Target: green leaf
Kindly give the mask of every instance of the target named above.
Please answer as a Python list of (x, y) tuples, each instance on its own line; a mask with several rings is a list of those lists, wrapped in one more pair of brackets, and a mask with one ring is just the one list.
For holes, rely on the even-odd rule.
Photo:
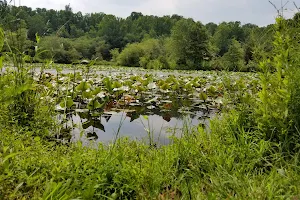
[(88, 109), (91, 110), (99, 109), (104, 107), (105, 105), (105, 103), (101, 104), (99, 103), (97, 99), (93, 99), (87, 106)]
[(73, 99), (71, 97), (67, 97), (67, 98), (63, 100), (60, 104), (61, 107), (64, 108), (68, 108), (68, 109), (72, 107), (74, 104)]
[(103, 81), (105, 87), (108, 92), (112, 93), (113, 92), (113, 88), (111, 79), (108, 77), (106, 77)]
[(86, 91), (82, 92), (82, 97), (87, 99), (91, 99), (93, 96), (91, 92), (87, 92)]
[(76, 87), (76, 91), (81, 91), (82, 92), (87, 90), (90, 89), (91, 85), (85, 81), (83, 81)]
[(114, 88), (121, 88), (122, 86), (123, 85), (119, 82), (115, 81), (112, 86)]
[(40, 37), (37, 32), (35, 35), (36, 37), (36, 39), (37, 45), (40, 41)]
[(92, 92), (92, 95), (96, 95), (100, 93), (101, 92), (101, 88), (99, 87), (95, 88)]
[(1, 52), (4, 45), (4, 33), (2, 28), (0, 26), (0, 52)]
[(208, 98), (206, 93), (202, 92), (199, 94), (200, 100), (206, 101), (207, 99)]
[(207, 91), (210, 95), (215, 95), (216, 91), (216, 88), (213, 86), (212, 86), (208, 88)]
[(104, 132), (105, 132), (105, 128), (103, 124), (102, 124), (100, 120), (94, 120), (93, 125), (94, 127), (99, 129), (103, 131)]

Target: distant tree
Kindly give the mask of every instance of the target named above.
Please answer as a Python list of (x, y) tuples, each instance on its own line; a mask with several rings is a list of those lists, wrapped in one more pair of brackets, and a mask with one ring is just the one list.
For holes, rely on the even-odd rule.
[(212, 36), (214, 35), (218, 27), (218, 25), (214, 23), (211, 22), (205, 25), (205, 26), (209, 34)]
[(231, 43), (232, 39), (234, 39), (240, 42), (244, 42), (245, 41), (245, 37), (244, 32), (241, 26), (241, 23), (239, 22), (228, 22), (230, 23), (222, 22), (217, 28), (215, 33), (213, 37), (213, 44), (219, 49), (218, 54), (219, 56), (223, 56), (228, 50), (229, 46)]
[(56, 36), (48, 36), (44, 38), (43, 38), (40, 43), (40, 47), (39, 51), (42, 52), (39, 57), (42, 59), (54, 59), (55, 62), (68, 64), (79, 59), (80, 59), (80, 55), (74, 47), (71, 40), (66, 38), (60, 38)]
[(237, 40), (233, 39), (232, 38), (229, 48), (228, 52), (225, 53), (223, 57), (224, 64), (226, 69), (232, 71), (242, 71), (245, 65), (244, 60), (244, 51), (241, 45)]
[(123, 46), (123, 39), (125, 34), (124, 33), (122, 29), (121, 23), (121, 19), (116, 17), (113, 15), (106, 15), (100, 23), (99, 23), (98, 27), (99, 33), (98, 31), (99, 36), (103, 38), (111, 47), (112, 48), (119, 48)]
[(176, 23), (172, 30), (170, 42), (169, 46), (169, 50), (171, 53), (171, 57), (175, 60), (178, 65), (188, 66), (190, 68), (197, 69), (201, 69), (202, 62), (209, 57), (209, 37), (207, 32), (204, 26), (199, 22), (195, 22), (191, 19), (182, 19)]
[(43, 17), (39, 15), (35, 15), (29, 19), (28, 22), (28, 39), (35, 41), (36, 35), (36, 33), (41, 36), (46, 32), (46, 22), (45, 22)]

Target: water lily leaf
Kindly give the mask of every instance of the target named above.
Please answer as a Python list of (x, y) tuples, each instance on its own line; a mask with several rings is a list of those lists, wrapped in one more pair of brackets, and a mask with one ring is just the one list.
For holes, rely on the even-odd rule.
[(96, 140), (98, 139), (98, 136), (96, 132), (88, 132), (87, 135), (88, 138), (92, 138)]
[(200, 99), (204, 101), (206, 101), (208, 98), (206, 93), (202, 92), (199, 94)]
[(106, 103), (100, 104), (97, 99), (93, 99), (87, 106), (87, 107), (89, 110), (93, 110), (97, 109), (102, 108), (106, 105), (104, 104)]
[(106, 89), (109, 93), (112, 93), (113, 91), (113, 87), (111, 79), (108, 77), (107, 77), (103, 79), (103, 82)]
[(93, 96), (91, 92), (84, 91), (83, 93), (82, 91), (82, 97), (87, 99), (91, 99)]
[(171, 120), (171, 116), (168, 112), (167, 114), (163, 115), (163, 119), (167, 122), (170, 122)]
[(83, 81), (76, 87), (76, 91), (81, 91), (82, 92), (87, 90), (90, 89), (91, 85), (85, 81)]
[(96, 95), (100, 93), (102, 89), (99, 87), (96, 88), (92, 91), (92, 95)]
[(104, 114), (102, 117), (107, 121), (105, 122), (109, 122), (110, 118), (111, 120), (112, 114)]
[(162, 85), (161, 88), (162, 90), (166, 90), (170, 89), (170, 85), (167, 83), (166, 83)]
[(209, 87), (207, 90), (208, 94), (213, 95), (215, 95), (216, 91), (216, 88), (213, 86)]
[(92, 125), (91, 121), (87, 121), (82, 124), (83, 129), (87, 129), (92, 126)]
[(94, 119), (93, 124), (94, 127), (99, 129), (103, 131), (104, 132), (105, 132), (105, 128), (103, 124), (102, 124), (100, 120), (95, 120)]
[(115, 81), (112, 86), (114, 88), (121, 88), (122, 86), (122, 84), (120, 82), (116, 81)]
[(68, 108), (68, 109), (72, 107), (74, 104), (74, 102), (72, 98), (71, 97), (67, 97), (67, 98), (63, 100), (60, 104), (61, 107), (64, 108)]
[(140, 117), (140, 115), (136, 112), (129, 112), (125, 115), (131, 118), (130, 121), (131, 122), (132, 122)]
[(139, 93), (140, 92), (146, 91), (147, 90), (143, 87), (139, 86), (138, 85), (136, 89)]

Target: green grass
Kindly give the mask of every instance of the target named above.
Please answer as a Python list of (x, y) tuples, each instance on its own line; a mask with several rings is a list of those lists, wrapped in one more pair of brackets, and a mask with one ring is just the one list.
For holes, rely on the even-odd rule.
[(222, 120), (218, 119), (212, 122), (211, 133), (206, 133), (201, 127), (188, 134), (186, 129), (186, 135), (181, 139), (175, 139), (171, 145), (155, 148), (138, 141), (131, 141), (125, 138), (119, 140), (114, 144), (105, 146), (101, 144), (96, 148), (83, 147), (80, 143), (65, 145), (45, 141), (31, 135), (31, 132), (21, 134), (2, 129), (0, 139), (0, 198), (5, 199), (141, 199), (274, 199), (298, 199), (300, 190), (299, 162), (296, 156), (287, 160), (279, 154), (272, 154), (276, 162), (269, 163), (269, 143), (265, 141), (255, 141), (255, 137), (241, 130), (238, 139), (231, 128), (238, 127), (236, 123), (239, 116), (236, 112), (230, 115), (224, 116)]

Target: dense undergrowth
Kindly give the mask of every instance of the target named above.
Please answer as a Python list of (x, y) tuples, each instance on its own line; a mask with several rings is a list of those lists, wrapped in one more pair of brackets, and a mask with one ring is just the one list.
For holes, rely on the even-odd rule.
[[(233, 98), (237, 103), (234, 109), (224, 110), (222, 114), (211, 121), (210, 130), (206, 130), (199, 126), (192, 130), (184, 129), (182, 138), (173, 138), (172, 144), (160, 147), (150, 146), (140, 141), (133, 141), (123, 138), (109, 145), (99, 144), (98, 148), (88, 148), (79, 143), (62, 144), (51, 141), (51, 134), (60, 127), (54, 123), (53, 116), (55, 104), (45, 97), (53, 95), (31, 77), (20, 64), (18, 69), (0, 76), (0, 82), (1, 91), (0, 98), (1, 103), (0, 120), (0, 199), (188, 199), (299, 199), (300, 190), (299, 147), (299, 85), (298, 81), (299, 73), (299, 43), (292, 41), (293, 36), (291, 30), (285, 28), (285, 20), (278, 18), (277, 23), (277, 31), (272, 54), (261, 60), (260, 86), (262, 90), (257, 94), (249, 94), (246, 90)], [(227, 95), (232, 98), (232, 94)]]

